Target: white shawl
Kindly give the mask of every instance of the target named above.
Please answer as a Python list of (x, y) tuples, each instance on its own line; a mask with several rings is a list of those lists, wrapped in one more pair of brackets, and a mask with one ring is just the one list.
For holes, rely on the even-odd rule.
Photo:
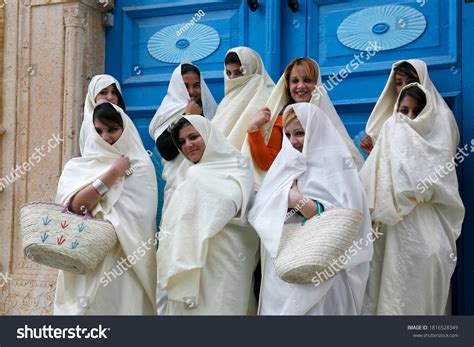
[[(166, 235), (161, 239), (157, 253), (158, 275), (158, 286), (168, 294), (168, 305), (167, 314), (246, 314), (249, 308), (249, 301), (252, 294), (252, 279), (258, 245), (258, 238), (247, 222), (247, 209), (253, 195), (252, 176), (248, 162), (208, 120), (199, 116), (185, 116), (203, 137), (207, 147), (202, 158), (196, 165), (186, 159), (183, 163), (185, 175), (178, 180), (176, 190), (169, 202), (162, 219), (162, 230), (166, 230)], [(192, 309), (184, 311), (187, 307)]]
[(371, 137), (374, 144), (385, 121), (391, 116), (398, 97), (395, 84), (395, 74), (394, 69), (402, 63), (407, 62), (413, 66), (417, 72), (421, 85), (428, 91), (440, 117), (445, 118), (445, 122), (449, 129), (448, 133), (452, 136), (452, 140), (450, 147), (455, 150), (459, 142), (459, 131), (457, 127), (456, 121), (452, 112), (434, 85), (429, 77), (428, 70), (425, 62), (421, 60), (412, 59), (414, 60), (404, 60), (396, 62), (392, 65), (392, 70), (384, 88), (368, 120), (366, 127), (366, 133)]
[(258, 53), (247, 47), (237, 47), (229, 50), (226, 55), (231, 52), (235, 52), (238, 56), (241, 62), (244, 73), (244, 76), (233, 79), (231, 79), (224, 73), (225, 96), (218, 106), (215, 116), (212, 121), (213, 125), (222, 132), (237, 149), (241, 150), (247, 133), (248, 125), (252, 117), (259, 109), (263, 108), (274, 87), (274, 83), (266, 71), (262, 60)]
[[(157, 191), (155, 172), (151, 161), (144, 148), (137, 130), (129, 117), (118, 106), (112, 105), (122, 116), (124, 127), (123, 134), (112, 146), (101, 138), (95, 130), (92, 117), (84, 120), (87, 135), (85, 138), (83, 156), (71, 159), (64, 167), (58, 186), (56, 201), (61, 204), (65, 204), (78, 192), (104, 174), (110, 167), (113, 161), (123, 155), (130, 157), (133, 170), (131, 175), (117, 180), (91, 213), (95, 217), (107, 219), (114, 225), (119, 242), (94, 272), (83, 275), (62, 271), (59, 272), (54, 308), (55, 314), (79, 315), (84, 314), (155, 314), (156, 271), (155, 246)], [(112, 280), (108, 285), (104, 285), (105, 281), (104, 273), (118, 268), (120, 257), (133, 257), (138, 260), (135, 265), (118, 278)], [(90, 304), (88, 308), (77, 304), (78, 297), (85, 297)], [(143, 247), (143, 242), (150, 246), (146, 252), (140, 252), (138, 248)]]
[[(181, 74), (181, 64), (173, 71), (167, 93), (152, 120), (149, 127), (149, 135), (156, 141), (158, 138), (171, 124), (182, 116), (188, 103), (191, 99), (187, 90)], [(180, 154), (176, 158), (171, 161), (163, 160), (163, 171), (162, 176), (166, 183), (164, 191), (164, 201), (163, 208), (165, 208), (169, 199), (174, 186), (174, 181), (178, 174), (178, 168), (185, 158)], [(205, 82), (201, 73), (200, 81), (201, 87), (201, 98), (204, 118), (213, 119), (217, 105), (210, 91)]]
[[(318, 80), (310, 102), (323, 110), (327, 117), (336, 129), (343, 140), (345, 145), (348, 149), (358, 169), (362, 167), (364, 160), (357, 148), (355, 146), (333, 105), (322, 82), (319, 65), (314, 61), (316, 68)], [(284, 73), (277, 83), (265, 106), (271, 109), (271, 118), (269, 122), (264, 125), (262, 129), (265, 141), (267, 144), (270, 139), (273, 127), (276, 121), (278, 116), (289, 101), (286, 95), (286, 91), (287, 85)], [(252, 159), (251, 164), (253, 165), (255, 186), (258, 190), (265, 176), (266, 172), (259, 169)], [(252, 158), (247, 138), (246, 138), (242, 152)]]
[(375, 255), (372, 264), (364, 311), (369, 314), (404, 314), (417, 315), (434, 314), (439, 315), (444, 314), (449, 291), (450, 279), (455, 267), (456, 253), (455, 240), (459, 237), (464, 216), (464, 207), (459, 195), (457, 177), (454, 169), (439, 177), (436, 172), (437, 168), (453, 161), (453, 138), (457, 138), (457, 131), (452, 130), (450, 118), (444, 108), (439, 109), (437, 101), (427, 88), (415, 83), (407, 86), (417, 85), (426, 93), (427, 105), (414, 121), (397, 112), (398, 99), (395, 105), (392, 114), (381, 127), (377, 142), (360, 173), (367, 193), (372, 219), (384, 231), (385, 237), (375, 242)]
[[(370, 218), (366, 204), (365, 194), (356, 168), (349, 162), (351, 155), (338, 131), (323, 110), (310, 103), (298, 103), (287, 107), (284, 117), (292, 107), (306, 132), (302, 154), (293, 147), (288, 139), (284, 135), (282, 148), (266, 176), (249, 213), (249, 221), (259, 235), (265, 250), (262, 293), (262, 307), (261, 314), (355, 314), (360, 313), (368, 274), (368, 263), (372, 256), (372, 247), (370, 243), (362, 245), (361, 249), (350, 259), (339, 274), (316, 287), (312, 284), (303, 285), (289, 284), (278, 278), (271, 263), (271, 258), (276, 258), (288, 207), (288, 195), (293, 181), (297, 179), (297, 186), (304, 196), (320, 201), (326, 209), (339, 208), (351, 208), (363, 212), (363, 220), (356, 240), (365, 239), (371, 232)], [(324, 303), (326, 295), (332, 290), (343, 292), (342, 287), (351, 288), (352, 297), (347, 300), (352, 304), (343, 304), (343, 297), (340, 305), (336, 302), (330, 304)], [(272, 291), (282, 293), (278, 298)]]
[(122, 94), (121, 88), (119, 82), (113, 77), (109, 75), (97, 75), (92, 78), (90, 82), (88, 87), (88, 91), (85, 99), (83, 120), (79, 136), (79, 142), (80, 150), (81, 154), (84, 153), (85, 140), (88, 134), (88, 129), (90, 129), (86, 124), (92, 119), (93, 115), (93, 110), (97, 104), (95, 100), (100, 91), (105, 88), (113, 84), (115, 84), (118, 91)]

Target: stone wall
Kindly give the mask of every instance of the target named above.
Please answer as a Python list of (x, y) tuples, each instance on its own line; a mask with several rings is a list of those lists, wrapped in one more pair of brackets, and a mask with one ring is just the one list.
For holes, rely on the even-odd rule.
[[(0, 315), (51, 314), (57, 271), (36, 264), (28, 260), (23, 254), (21, 232), (19, 225), (19, 210), (22, 204), (36, 200), (53, 200), (61, 171), (67, 160), (78, 154), (78, 133), (87, 85), (93, 75), (104, 72), (105, 30), (102, 25), (103, 14), (112, 8), (112, 0), (0, 0), (0, 179), (4, 186), (0, 185), (0, 276)], [(13, 171), (28, 161), (36, 164), (27, 169)], [(41, 155), (41, 161), (32, 160), (34, 152)]]

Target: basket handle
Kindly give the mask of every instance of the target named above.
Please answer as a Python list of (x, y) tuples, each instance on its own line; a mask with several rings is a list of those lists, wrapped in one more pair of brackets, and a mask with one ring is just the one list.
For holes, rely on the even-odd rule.
[[(65, 203), (61, 212), (64, 213), (69, 212), (69, 207), (72, 201), (73, 197), (70, 199)], [(86, 209), (83, 213), (83, 220), (91, 219), (92, 217), (88, 210)], [(82, 212), (82, 207), (84, 206), (81, 206), (81, 210)]]
[[(319, 201), (315, 200), (312, 200), (316, 203), (317, 207), (317, 217), (318, 219), (323, 211), (324, 213), (324, 207)], [(304, 226), (307, 220), (307, 218), (303, 216), (303, 220), (301, 224), (301, 226)]]

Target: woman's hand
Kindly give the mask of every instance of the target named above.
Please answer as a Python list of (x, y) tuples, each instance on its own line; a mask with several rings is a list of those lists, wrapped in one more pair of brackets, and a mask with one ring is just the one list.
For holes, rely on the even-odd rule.
[(114, 160), (110, 169), (116, 178), (126, 175), (128, 171), (131, 167), (131, 163), (129, 157), (122, 155), (123, 156), (119, 158)]
[(304, 197), (298, 189), (296, 180), (294, 180), (289, 192), (288, 199), (288, 208), (295, 208), (302, 200), (303, 202)]
[(373, 144), (372, 140), (370, 136), (366, 134), (365, 136), (360, 143), (360, 147), (366, 154), (370, 154), (373, 148)]
[(202, 109), (199, 105), (195, 100), (190, 100), (188, 103), (188, 104), (185, 109), (185, 115), (201, 115), (202, 113)]
[(252, 118), (249, 124), (248, 129), (252, 133), (265, 124), (270, 121), (271, 117), (271, 110), (267, 107), (263, 108), (256, 112), (256, 113)]

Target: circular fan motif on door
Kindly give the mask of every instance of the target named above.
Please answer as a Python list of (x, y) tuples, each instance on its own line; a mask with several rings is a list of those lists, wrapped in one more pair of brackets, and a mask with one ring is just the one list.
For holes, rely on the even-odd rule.
[(337, 37), (341, 43), (350, 48), (357, 50), (367, 50), (369, 42), (376, 43), (380, 50), (388, 50), (397, 48), (408, 44), (416, 40), (425, 31), (427, 23), (423, 14), (417, 10), (411, 7), (399, 5), (388, 5), (384, 6), (376, 6), (355, 12), (346, 18), (339, 26), (337, 32)]
[(219, 35), (215, 29), (209, 26), (201, 24), (192, 24), (186, 23), (184, 24), (179, 24), (166, 27), (153, 34), (149, 40), (147, 45), (150, 55), (157, 60), (168, 63), (180, 63), (185, 60), (193, 62), (204, 58), (210, 55), (219, 47), (220, 41)]

